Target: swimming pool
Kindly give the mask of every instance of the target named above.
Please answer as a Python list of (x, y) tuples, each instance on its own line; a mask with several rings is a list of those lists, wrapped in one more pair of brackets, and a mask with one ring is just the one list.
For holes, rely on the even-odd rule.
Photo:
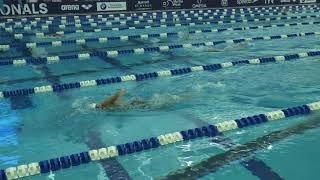
[[(158, 136), (169, 133), (220, 123), (226, 121), (319, 101), (320, 97), (319, 87), (319, 24), (318, 5), (294, 7), (245, 9), (200, 11), (168, 11), (165, 16), (173, 17), (173, 24), (159, 20), (165, 18), (163, 13), (134, 15), (138, 20), (131, 22), (115, 18), (105, 26), (91, 24), (110, 17), (85, 17), (78, 21), (67, 18), (60, 18), (70, 25), (59, 26), (61, 20), (47, 19), (19, 19), (24, 23), (24, 28), (9, 28), (21, 23), (6, 22), (2, 24), (1, 41), (1, 74), (0, 89), (2, 98), (0, 102), (1, 109), (0, 114), (0, 169), (9, 169), (16, 166), (40, 161), (42, 175), (29, 176), (30, 179), (137, 179), (170, 178), (169, 174), (175, 174), (177, 170), (192, 166), (212, 156), (222, 154), (228, 150), (249, 142), (275, 131), (282, 130), (308, 120), (312, 116), (299, 116), (246, 128), (239, 128), (215, 137), (208, 137), (176, 143), (138, 153), (124, 152), (129, 155), (86, 163), (88, 153), (79, 154), (82, 164), (78, 166), (75, 159), (72, 167), (46, 174), (48, 160), (53, 159), (48, 168), (60, 170), (62, 161), (54, 158)], [(196, 178), (209, 179), (316, 179), (319, 143), (319, 129), (315, 128), (302, 134), (293, 135), (279, 142), (273, 143), (264, 148), (237, 159), (228, 164), (221, 164), (220, 169), (199, 174)], [(129, 90), (124, 100), (129, 100), (136, 97), (152, 102), (151, 106), (125, 111), (102, 111), (89, 108), (90, 103), (100, 102), (121, 88)], [(47, 37), (57, 32), (64, 37)], [(121, 155), (123, 146), (119, 146), (116, 151)], [(185, 14), (198, 19), (185, 19)], [(147, 22), (150, 18), (158, 19), (158, 23), (154, 21)], [(76, 25), (85, 22), (90, 25)], [(213, 15), (215, 19), (205, 19)], [(13, 176), (18, 176), (13, 169)], [(79, 155), (70, 157), (77, 159)]]

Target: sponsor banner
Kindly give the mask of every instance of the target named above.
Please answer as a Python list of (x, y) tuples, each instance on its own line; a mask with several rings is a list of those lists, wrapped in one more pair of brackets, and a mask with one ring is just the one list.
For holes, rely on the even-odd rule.
[(280, 0), (280, 4), (298, 4), (298, 1), (300, 0)]
[[(165, 9), (181, 9), (185, 8), (184, 4), (184, 0), (159, 0), (158, 2), (161, 4), (157, 4), (157, 8), (158, 6), (159, 8), (164, 10)], [(155, 0), (152, 1), (155, 2)]]
[[(234, 1), (229, 0), (228, 6), (232, 7), (243, 6), (264, 6), (273, 5), (290, 4), (298, 4), (297, 0), (232, 0)], [(225, 3), (222, 2), (223, 1), (225, 0), (221, 0), (221, 1), (221, 5)]]
[[(220, 7), (223, 6), (219, 3), (221, 3), (220, 0), (213, 0), (215, 1), (211, 0), (185, 0), (184, 7), (186, 9), (199, 9), (215, 7)], [(226, 5), (224, 6), (228, 6), (228, 0), (221, 0), (223, 1), (222, 3)]]
[(123, 11), (127, 10), (127, 6), (126, 2), (98, 2), (96, 3), (97, 9), (98, 12), (105, 11)]
[(207, 0), (196, 0), (196, 2), (193, 2), (192, 7), (193, 9), (200, 8), (207, 8), (208, 7), (207, 4)]
[(128, 10), (133, 11), (147, 10), (151, 10), (152, 9), (152, 5), (151, 0), (128, 0), (127, 2)]
[(91, 11), (89, 10), (93, 9), (93, 5), (89, 3), (85, 3), (87, 4), (59, 4), (60, 8), (59, 11), (68, 12), (80, 12)]
[(251, 5), (260, 4), (261, 1), (266, 1), (264, 0), (236, 0), (236, 4), (234, 5), (238, 6), (242, 6)]
[(95, 10), (94, 3), (85, 2), (83, 3), (75, 2), (71, 3), (73, 2), (68, 3), (68, 0), (67, 2), (61, 3), (47, 3), (48, 5), (48, 9), (50, 14), (58, 14), (75, 13), (86, 13), (95, 12)]
[(304, 4), (309, 3), (316, 3), (316, 0), (300, 0), (300, 3)]
[(229, 3), (228, 4), (228, 0), (221, 0), (220, 6), (221, 5), (223, 7), (228, 7)]
[(58, 14), (82, 14), (99, 13), (117, 11), (132, 11), (155, 10), (178, 9), (191, 9), (214, 8), (248, 6), (265, 6), (274, 5), (295, 4), (299, 4), (320, 3), (320, 0), (67, 0), (14, 0), (2, 0), (3, 4), (0, 4), (0, 16), (21, 16)]
[(0, 11), (1, 16), (10, 16), (29, 15), (35, 15), (44, 14), (48, 14), (48, 5), (45, 3), (36, 3), (20, 4), (16, 4), (8, 3), (10, 4), (5, 3), (7, 4), (2, 4)]

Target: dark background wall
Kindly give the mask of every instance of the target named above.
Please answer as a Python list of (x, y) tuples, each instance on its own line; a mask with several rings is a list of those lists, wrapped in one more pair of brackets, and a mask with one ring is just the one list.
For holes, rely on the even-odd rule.
[(212, 8), (250, 6), (266, 6), (277, 5), (300, 4), (307, 4), (320, 3), (320, 0), (0, 0), (0, 16), (38, 15), (57, 14), (77, 14), (100, 13), (104, 13), (118, 11), (133, 11), (156, 10), (179, 9), (191, 9)]

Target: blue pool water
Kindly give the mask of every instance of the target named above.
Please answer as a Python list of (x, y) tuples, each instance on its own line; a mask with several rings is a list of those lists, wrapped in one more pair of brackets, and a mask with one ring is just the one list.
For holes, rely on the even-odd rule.
[[(266, 112), (316, 101), (320, 99), (319, 57), (307, 57), (295, 61), (233, 67), (213, 72), (207, 71), (144, 81), (133, 81), (109, 85), (70, 90), (59, 93), (42, 93), (25, 97), (8, 98), (0, 100), (0, 169), (75, 153), (173, 132)], [(239, 44), (223, 44), (216, 46), (217, 52), (208, 52), (208, 47), (198, 47), (138, 55), (128, 55), (111, 58), (101, 58), (95, 57), (82, 61), (76, 60), (64, 61), (54, 64), (18, 66), (0, 66), (0, 91), (34, 87), (50, 84), (72, 82), (133, 74), (137, 74), (200, 65), (220, 63), (238, 60), (306, 52), (320, 49), (320, 36), (303, 36), (285, 39), (253, 41)], [(197, 163), (209, 157), (223, 152), (228, 148), (207, 138), (170, 145), (158, 149), (121, 157), (107, 162), (96, 162), (62, 171), (55, 172), (55, 179), (63, 180), (72, 179), (84, 180), (93, 179), (152, 179), (166, 175), (171, 172)], [(320, 141), (319, 129), (314, 129), (302, 134), (294, 135), (278, 143), (272, 144), (266, 149), (261, 150), (242, 160), (257, 158), (282, 178), (291, 180), (310, 179), (317, 179), (317, 164), (320, 160), (318, 153)], [(194, 34), (182, 38), (176, 37), (163, 40), (156, 38), (126, 42), (112, 42), (104, 45), (92, 43), (84, 47), (74, 45), (59, 47), (41, 47), (33, 50), (33, 56), (44, 56), (72, 54), (82, 52), (89, 52), (93, 47), (102, 51), (117, 49), (128, 49), (142, 47), (211, 41), (306, 32), (320, 32), (319, 24), (309, 25), (219, 32)], [(256, 22), (174, 28), (151, 28), (151, 29), (66, 35), (63, 39), (106, 36), (131, 35), (150, 33), (186, 31), (208, 28), (240, 27), (284, 23), (317, 21), (316, 17), (308, 19), (271, 22)], [(307, 120), (311, 116), (302, 116), (229, 132), (224, 135), (231, 144), (243, 144), (276, 130), (280, 130)], [(89, 109), (88, 104), (102, 101), (121, 88), (126, 88), (128, 92), (124, 99), (129, 100), (136, 97), (152, 102), (151, 107), (134, 109), (127, 111), (105, 111)], [(238, 160), (199, 179), (260, 179), (250, 170), (246, 169)], [(3, 53), (0, 57), (30, 57), (26, 49), (10, 49), (8, 53)], [(45, 41), (34, 37), (20, 40), (26, 42), (36, 42)], [(15, 42), (11, 37), (3, 37), (1, 42)], [(30, 179), (49, 179), (46, 175), (30, 177)], [(310, 13), (300, 13), (297, 15), (310, 15)]]

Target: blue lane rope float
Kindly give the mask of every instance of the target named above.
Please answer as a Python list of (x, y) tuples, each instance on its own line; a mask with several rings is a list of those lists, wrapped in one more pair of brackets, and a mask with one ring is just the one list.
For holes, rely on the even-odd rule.
[[(100, 28), (93, 28), (81, 30), (80, 29), (74, 30), (66, 30), (58, 32), (58, 33), (63, 34), (85, 33), (99, 32), (104, 31), (108, 31), (113, 29), (111, 28), (104, 28), (98, 27)], [(20, 32), (15, 34), (15, 38), (17, 39), (21, 39), (25, 37), (30, 37), (34, 36), (37, 38), (43, 38), (49, 34), (51, 33), (37, 32)], [(213, 30), (211, 29), (212, 32), (218, 31), (216, 32), (224, 31), (223, 29), (229, 30), (230, 28), (221, 28), (221, 29)], [(297, 25), (307, 25), (306, 21), (301, 23), (297, 23)], [(299, 19), (299, 17), (295, 16), (294, 16), (290, 18), (293, 19)], [(189, 24), (179, 25), (181, 24), (176, 24), (176, 26), (184, 26)], [(289, 27), (290, 26), (294, 26), (295, 23), (290, 23)], [(146, 27), (140, 27), (146, 29), (150, 27), (148, 26), (144, 26)], [(267, 28), (270, 25), (264, 25), (263, 27)], [(118, 39), (118, 38), (114, 37), (116, 38), (112, 38), (109, 40)], [(289, 23), (284, 23), (286, 27)], [(264, 20), (263, 19), (259, 19), (260, 22)], [(236, 28), (232, 28), (234, 30), (239, 30)], [(209, 30), (200, 30), (203, 31), (211, 31)], [(11, 31), (11, 29), (7, 29), (7, 31)], [(209, 24), (206, 22), (202, 23), (205, 24)], [(268, 19), (265, 19), (265, 21), (268, 21)], [(318, 21), (313, 22), (316, 24), (317, 22)], [(189, 25), (192, 25), (190, 22)], [(129, 28), (124, 28), (127, 29), (131, 29)], [(191, 33), (193, 32), (191, 31), (190, 31)], [(253, 20), (256, 21), (258, 20)], [(220, 23), (222, 22), (217, 22)], [(159, 27), (161, 26), (160, 24)]]
[[(180, 31), (176, 32), (160, 33), (145, 34), (124, 36), (100, 37), (102, 36), (100, 36), (93, 38), (76, 39), (70, 40), (72, 39), (67, 40), (57, 41), (44, 41), (36, 43), (27, 43), (27, 45), (25, 46), (42, 47), (58, 46), (69, 45), (79, 45), (80, 42), (84, 41), (85, 44), (94, 42), (99, 43), (107, 43), (110, 41), (128, 41), (134, 39), (143, 39), (145, 40), (151, 38), (156, 38), (167, 39), (171, 37), (175, 37), (181, 35), (182, 35), (186, 32)], [(277, 27), (284, 27), (308, 25), (320, 24), (320, 21), (308, 21), (310, 22), (294, 23), (271, 24), (267, 25), (251, 26), (241, 27), (229, 28), (209, 29), (205, 28), (197, 30), (188, 31), (187, 33), (190, 34), (212, 33), (215, 32), (236, 31), (240, 31), (258, 29)], [(4, 44), (0, 45), (1, 46), (5, 46), (9, 45), (9, 47), (21, 48), (23, 46), (20, 44), (13, 43), (11, 44)], [(15, 39), (21, 39), (23, 38), (23, 34), (16, 34), (14, 35)], [(45, 36), (43, 32), (41, 36)], [(100, 40), (104, 38), (104, 41)], [(36, 35), (39, 36), (39, 33)]]
[(0, 171), (0, 180), (5, 180), (14, 179), (37, 175), (46, 174), (53, 171), (65, 170), (66, 169), (95, 161), (98, 161), (141, 152), (162, 147), (165, 146), (197, 139), (208, 137), (214, 137), (227, 131), (233, 131), (237, 129), (247, 128), (247, 127), (296, 116), (307, 115), (313, 112), (320, 110), (320, 101), (289, 108), (281, 109), (261, 114), (241, 118), (233, 120), (224, 121), (216, 124), (175, 132), (165, 134), (131, 142), (100, 148), (73, 154), (36, 162), (21, 165), (14, 167), (10, 167)]
[[(81, 32), (80, 30), (83, 30), (83, 32), (97, 32), (102, 31), (113, 30), (117, 30), (117, 28), (111, 28), (111, 22), (106, 22), (108, 23), (102, 23), (102, 26), (100, 23), (99, 28), (95, 28), (99, 25), (97, 23), (90, 23), (91, 28), (83, 28), (81, 24), (75, 24), (71, 25), (74, 26), (78, 29), (74, 30), (65, 30), (66, 26), (62, 24), (59, 25), (61, 32), (59, 33), (67, 34)], [(37, 34), (38, 33), (31, 32), (27, 32), (32, 30), (33, 29), (29, 26), (20, 27), (23, 25), (19, 24), (21, 31), (23, 28), (23, 32), (18, 33), (23, 35), (21, 36), (32, 36)], [(221, 22), (219, 21), (213, 21), (211, 20), (215, 18), (213, 16), (208, 18), (210, 21), (198, 23), (202, 21), (198, 20), (199, 18), (201, 19), (202, 17), (199, 17), (196, 19), (197, 25), (201, 25), (208, 24), (208, 22), (210, 22), (210, 24), (221, 24)], [(311, 18), (320, 17), (319, 15), (313, 15), (311, 16), (289, 16), (285, 19), (304, 19)], [(117, 27), (122, 30), (129, 29), (143, 29), (150, 28), (152, 26), (143, 26), (141, 27)], [(268, 18), (260, 18), (259, 20), (255, 19), (254, 21), (269, 21), (282, 20), (279, 18), (280, 17), (276, 18), (273, 17), (273, 18), (269, 20)], [(3, 29), (8, 32), (12, 33), (14, 29), (16, 30), (19, 28), (7, 27)], [(181, 24), (177, 24), (176, 26), (192, 26), (192, 24), (190, 23), (185, 23)], [(42, 25), (41, 28), (43, 30), (48, 30), (50, 26), (46, 25)], [(152, 27), (166, 27), (165, 24), (160, 25), (160, 24), (156, 25), (153, 25)], [(161, 19), (157, 21), (161, 21), (166, 19)], [(249, 22), (252, 19), (252, 18), (249, 18)], [(243, 15), (241, 15), (241, 17), (246, 17)], [(250, 15), (250, 17), (253, 17), (253, 15)], [(170, 24), (169, 22), (169, 26), (170, 28)], [(230, 20), (231, 22), (231, 19), (227, 19)], [(41, 35), (41, 33), (38, 34)], [(232, 17), (234, 16), (229, 16)], [(221, 16), (220, 19), (222, 18)], [(149, 20), (152, 21), (154, 20)], [(247, 21), (242, 21), (245, 22)], [(177, 23), (179, 22), (174, 22)]]
[[(215, 17), (226, 18), (235, 17), (239, 18), (248, 17), (253, 17), (253, 14), (259, 14), (259, 13), (252, 13), (254, 12), (249, 13), (239, 12), (241, 13), (232, 12), (230, 13), (222, 12), (220, 13), (205, 13), (201, 16), (198, 14), (193, 14), (192, 18), (190, 14), (185, 14), (182, 16), (175, 15), (171, 16), (166, 15), (161, 17), (152, 16), (148, 18), (135, 17), (131, 18), (131, 17), (126, 21), (111, 21), (106, 18), (90, 18), (86, 20), (76, 19), (72, 21), (65, 19), (58, 21), (49, 20), (43, 21), (30, 21), (32, 22), (25, 21), (21, 22), (21, 21), (6, 23), (0, 23), (0, 27), (4, 28), (7, 27), (13, 27), (11, 28), (26, 26), (34, 26), (38, 27), (42, 25), (49, 25), (52, 27), (56, 27), (60, 25), (75, 26), (75, 24), (79, 24), (82, 26), (89, 26), (94, 23), (99, 23), (96, 25), (105, 25), (104, 23), (109, 26), (114, 25), (140, 24), (149, 22), (149, 23), (153, 22), (158, 23), (172, 22), (183, 21), (183, 20), (187, 21), (203, 19), (211, 19), (208, 17)], [(313, 13), (320, 8), (316, 8), (308, 11), (307, 10), (299, 11), (295, 11), (294, 14), (301, 13)], [(272, 16), (279, 15), (283, 15), (282, 11), (277, 13), (273, 13), (265, 14), (260, 13), (261, 16), (274, 15)]]
[[(262, 40), (279, 40), (283, 39), (299, 37), (308, 36), (315, 36), (320, 35), (320, 32), (299, 32), (301, 33), (288, 34), (284, 35), (264, 36), (255, 37), (249, 38), (243, 38), (226, 40), (216, 41), (210, 41), (194, 43), (179, 44), (175, 44), (159, 46), (130, 49), (120, 50), (115, 50), (103, 52), (84, 53), (76, 54), (72, 54), (56, 56), (51, 56), (42, 58), (38, 58), (30, 57), (20, 59), (16, 59), (8, 61), (4, 61), (0, 62), (0, 66), (16, 65), (39, 64), (48, 64), (57, 63), (68, 60), (72, 59), (85, 60), (89, 60), (93, 57), (116, 57), (121, 55), (142, 54), (156, 52), (163, 52), (170, 51), (178, 49), (186, 49), (194, 47), (214, 46), (226, 43), (231, 44), (236, 44), (246, 42)], [(4, 51), (8, 50), (14, 46), (6, 45), (0, 45), (0, 50)], [(26, 43), (26, 48), (37, 48), (37, 43)], [(83, 45), (87, 42), (83, 39), (81, 40), (74, 40), (78, 45)], [(97, 42), (107, 42), (107, 38), (99, 38)], [(53, 42), (56, 46), (62, 46), (61, 40), (57, 42), (59, 43)], [(160, 39), (162, 36), (160, 34)]]
[(90, 80), (86, 80), (84, 81), (67, 83), (63, 84), (45, 85), (37, 87), (20, 89), (7, 91), (0, 91), (0, 98), (9, 98), (15, 96), (22, 96), (43, 93), (55, 92), (57, 93), (68, 90), (88, 87), (92, 87), (112, 84), (117, 83), (130, 81), (134, 81), (153, 80), (159, 77), (168, 77), (187, 74), (188, 73), (192, 73), (205, 71), (209, 71), (213, 72), (218, 70), (240, 65), (252, 65), (269, 63), (276, 62), (281, 62), (290, 61), (301, 58), (310, 57), (320, 56), (320, 51), (311, 51), (295, 54), (291, 54), (282, 56), (264, 57), (251, 59), (220, 63), (221, 64), (213, 64), (183, 68), (154, 72), (139, 74), (135, 74), (119, 76), (102, 79)]
[[(236, 11), (228, 12), (212, 12), (212, 11), (209, 13), (201, 13), (197, 14), (193, 13), (193, 14), (186, 13), (182, 15), (176, 14), (169, 16), (165, 14), (164, 16), (155, 16), (145, 17), (141, 16), (137, 17), (130, 17), (129, 20), (123, 21), (111, 21), (110, 19), (104, 18), (89, 18), (85, 20), (76, 18), (72, 21), (71, 21), (66, 18), (59, 21), (50, 20), (42, 21), (26, 21), (6, 22), (0, 23), (0, 26), (5, 27), (13, 27), (29, 25), (34, 25), (32, 26), (41, 25), (45, 25), (43, 24), (51, 25), (72, 24), (70, 25), (79, 24), (85, 25), (87, 24), (97, 22), (95, 23), (104, 22), (124, 22), (123, 26), (126, 22), (130, 22), (132, 23), (136, 20), (141, 22), (145, 22), (145, 20), (149, 20), (151, 19), (156, 20), (160, 20), (164, 19), (169, 20), (167, 19), (172, 20), (176, 18), (188, 18), (186, 17), (192, 18), (199, 17), (200, 14), (202, 16), (200, 17), (215, 16), (221, 16), (228, 17), (233, 15), (233, 16), (257, 14), (264, 15), (269, 15), (273, 13), (258, 13), (254, 12), (246, 13), (242, 11), (240, 12), (234, 12)], [(316, 9), (317, 10), (320, 8), (317, 8), (309, 10), (303, 10), (295, 11), (293, 12), (300, 13), (314, 13)], [(280, 11), (275, 11), (279, 13), (273, 14), (274, 15), (282, 15), (278, 12)]]
[[(25, 18), (22, 18), (21, 21), (13, 22), (12, 20), (8, 22), (0, 23), (0, 25), (4, 26), (7, 24), (11, 24), (15, 25), (15, 24), (19, 26), (26, 25), (21, 23), (28, 23)], [(36, 18), (35, 17), (36, 21), (30, 21), (31, 25), (35, 25), (38, 23), (42, 22), (44, 21), (40, 21), (40, 18)], [(211, 15), (213, 11), (209, 10), (208, 9), (206, 13), (202, 11), (201, 12), (202, 15), (206, 15), (210, 14), (208, 13), (209, 11)], [(53, 23), (53, 20), (49, 19), (44, 22), (50, 24)], [(67, 23), (67, 17), (65, 17), (62, 19), (63, 23)], [(195, 11), (189, 11), (195, 16), (199, 16), (199, 14), (195, 13), (193, 12)], [(224, 15), (228, 15), (228, 11), (225, 11), (221, 13)], [(190, 14), (183, 13), (183, 17), (188, 17), (189, 15)], [(317, 10), (320, 8), (318, 7), (315, 8), (314, 9), (310, 8), (312, 11), (313, 12), (315, 11), (313, 10)], [(249, 14), (258, 14), (253, 11), (249, 11)], [(173, 17), (179, 17), (179, 14), (175, 14), (177, 13), (173, 14)], [(89, 20), (92, 24), (94, 21), (94, 19), (90, 18), (89, 19), (91, 20)], [(77, 21), (77, 23), (81, 23), (81, 19), (76, 19)], [(231, 14), (232, 15), (236, 14), (236, 12), (232, 10)], [(214, 16), (218, 16), (218, 13), (214, 12), (213, 14)], [(166, 15), (161, 18), (168, 18), (168, 16), (167, 14), (163, 14)], [(106, 18), (102, 18), (102, 20), (107, 21), (107, 19)], [(302, 9), (302, 11), (306, 12), (306, 9)], [(276, 12), (280, 11), (277, 9), (274, 11)], [(139, 20), (143, 20), (143, 18), (138, 18)], [(257, 13), (262, 12), (260, 11), (256, 11)], [(242, 11), (240, 11), (240, 13), (245, 13)], [(153, 12), (153, 14), (155, 13), (157, 12)], [(270, 11), (265, 11), (268, 12)], [(231, 9), (233, 10), (235, 9)], [(281, 9), (279, 10), (281, 11)]]
[[(118, 20), (127, 18), (140, 16), (145, 17), (157, 15), (157, 16), (166, 15), (185, 14), (186, 12), (192, 14), (196, 13), (211, 12), (213, 11), (218, 12), (222, 11), (225, 12), (234, 11), (238, 10), (252, 12), (258, 12), (274, 10), (285, 9), (289, 10), (293, 10), (308, 9), (317, 7), (317, 3), (312, 5), (308, 5), (308, 6), (303, 5), (297, 6), (291, 7), (293, 6), (281, 6), (261, 7), (257, 7), (253, 8), (249, 7), (231, 8), (225, 9), (227, 8), (219, 9), (203, 9), (183, 10), (176, 9), (176, 10), (154, 11), (153, 12), (147, 11), (143, 12), (127, 13), (126, 14), (122, 13), (103, 14), (93, 15), (87, 15), (65, 16), (56, 16), (34, 17), (30, 17), (20, 18), (17, 20), (26, 21), (30, 21), (34, 20), (38, 21), (45, 20), (64, 20), (68, 18), (69, 19), (88, 19), (93, 17), (94, 18), (108, 18), (108, 20)], [(15, 20), (11, 18), (7, 18), (6, 21), (8, 22), (12, 22)]]
[[(51, 56), (43, 58), (38, 58), (30, 57), (22, 59), (16, 59), (9, 61), (4, 61), (0, 62), (0, 66), (11, 65), (16, 65), (37, 64), (48, 64), (57, 63), (68, 60), (73, 59), (84, 60), (88, 60), (92, 57), (115, 57), (121, 55), (140, 54), (156, 52), (163, 52), (172, 50), (185, 48), (185, 49), (194, 47), (209, 46), (214, 46), (225, 43), (234, 43), (234, 44), (251, 41), (266, 40), (276, 40), (290, 38), (305, 36), (311, 36), (320, 34), (320, 32), (302, 32), (298, 33), (283, 35), (265, 36), (249, 38), (245, 38), (226, 40), (219, 41), (194, 43), (178, 44), (168, 45), (140, 48), (121, 50), (117, 50), (102, 52), (85, 53), (64, 55), (56, 56)], [(10, 45), (0, 45), (0, 50), (6, 51), (10, 49)], [(26, 48), (35, 48), (37, 44), (35, 43), (26, 43)], [(87, 42), (84, 40), (74, 40), (77, 44), (81, 45)], [(105, 38), (99, 38), (99, 42), (105, 42), (108, 40)], [(61, 41), (58, 41), (55, 46), (60, 46), (62, 45)]]
[[(84, 29), (80, 26), (75, 30), (65, 30), (64, 27), (66, 26), (61, 26), (61, 28), (56, 33), (63, 34), (77, 33), (90, 32), (113, 31), (128, 30), (141, 29), (145, 29), (161, 27), (163, 28), (170, 27), (179, 27), (186, 26), (190, 27), (198, 25), (212, 25), (233, 24), (238, 23), (259, 22), (268, 22), (275, 21), (290, 20), (307, 19), (314, 18), (318, 18), (320, 17), (319, 13), (315, 15), (297, 16), (280, 17), (262, 18), (255, 18), (243, 19), (231, 20), (209, 21), (199, 21), (187, 23), (177, 23), (165, 24), (161, 24), (146, 26), (140, 26), (118, 27), (113, 27), (97, 28), (96, 24), (94, 26), (90, 28)], [(13, 33), (16, 28), (9, 27), (4, 29), (6, 32)], [(26, 32), (30, 33), (32, 30), (30, 26), (25, 26), (27, 27), (23, 27), (23, 31)], [(43, 31), (38, 33), (36, 33), (36, 37), (42, 38), (44, 35)], [(47, 31), (49, 27), (45, 25), (40, 28), (44, 31)], [(23, 36), (23, 32), (22, 34), (21, 32), (19, 36)]]
[[(238, 13), (234, 12), (229, 13), (223, 12), (220, 13), (212, 12), (210, 13), (204, 13), (199, 16), (199, 14), (194, 14), (194, 16), (190, 18), (190, 14), (184, 14), (182, 17), (176, 14), (171, 17), (165, 16), (159, 18), (149, 17), (148, 19), (144, 18), (137, 18), (125, 21), (111, 21), (105, 18), (99, 19), (92, 19), (92, 18), (87, 21), (82, 21), (84, 20), (76, 19), (73, 23), (72, 21), (62, 20), (59, 22), (50, 20), (44, 21), (19, 22), (0, 23), (0, 27), (4, 28), (9, 27), (21, 29), (21, 27), (27, 26), (31, 26), (35, 29), (38, 28), (38, 29), (45, 25), (51, 28), (63, 27), (61, 28), (81, 26), (84, 27), (92, 27), (93, 24), (99, 26), (107, 26), (120, 25), (120, 26), (136, 24), (164, 23), (183, 22), (199, 20), (210, 20), (219, 19), (236, 18), (253, 17), (258, 16), (262, 17), (267, 16), (276, 16), (283, 15), (283, 12), (271, 13), (246, 13), (242, 12)], [(313, 13), (320, 8), (316, 8), (308, 11), (306, 10), (296, 11), (292, 12), (295, 14), (302, 13)]]
[[(223, 11), (224, 12), (235, 11), (239, 10), (242, 11), (246, 11), (250, 13), (255, 12), (267, 12), (271, 10), (277, 11), (278, 10), (286, 10), (290, 11), (295, 10), (301, 10), (316, 8), (319, 6), (316, 4), (308, 4), (310, 5), (288, 6), (282, 6), (260, 7), (249, 7), (231, 8), (225, 9), (227, 8), (219, 9), (207, 9), (181, 10), (177, 10), (155, 11), (156, 12), (145, 11), (147, 12), (124, 13), (101, 14), (97, 15), (87, 15), (65, 16), (53, 16), (37, 17), (33, 17), (19, 18), (18, 20), (23, 22), (34, 21), (32, 20), (41, 21), (51, 20), (53, 21), (60, 20), (79, 19), (84, 20), (94, 18), (107, 18), (107, 20), (131, 20), (132, 18), (139, 17), (147, 17), (154, 16), (169, 15), (167, 16), (176, 15), (182, 15), (188, 13), (193, 14), (200, 13), (213, 12), (211, 11), (219, 12)], [(10, 18), (6, 18), (6, 22), (10, 23), (14, 22), (14, 19)]]
[[(113, 26), (114, 22), (91, 23), (87, 24), (83, 27), (80, 22), (80, 24), (73, 24), (69, 25), (67, 24), (63, 24), (55, 26), (58, 30), (64, 30), (67, 28), (75, 28), (78, 30), (91, 29), (95, 29), (99, 26), (105, 28), (105, 30), (110, 30), (115, 31), (131, 29), (144, 29), (154, 27), (170, 27), (187, 26), (215, 24), (232, 23), (254, 22), (259, 21), (272, 21), (281, 20), (300, 19), (319, 18), (320, 15), (316, 14), (316, 15), (292, 16), (279, 17), (263, 18), (249, 18), (235, 19), (235, 18), (224, 20), (224, 16), (218, 17), (219, 21), (215, 20), (217, 17), (212, 16), (192, 18), (184, 18), (187, 20), (182, 21), (178, 21), (178, 19), (172, 22), (166, 22), (166, 19), (156, 20), (147, 20), (147, 23), (140, 23), (140, 21), (134, 21), (134, 26), (121, 26), (121, 22), (115, 22), (118, 25), (115, 27)], [(4, 30), (11, 33), (15, 30), (16, 31), (24, 31), (26, 32), (38, 29), (45, 30), (49, 30), (51, 27), (51, 25), (46, 24), (44, 25), (34, 26), (14, 27), (16, 28), (10, 27), (4, 27)], [(157, 20), (161, 24), (154, 24)], [(254, 14), (251, 14), (250, 17), (254, 17)], [(135, 26), (139, 24), (141, 26)], [(293, 14), (298, 14), (297, 12)], [(265, 17), (264, 15), (260, 17)]]
[[(159, 177), (155, 177), (155, 179), (168, 180), (187, 179), (199, 179), (208, 175), (216, 172), (224, 166), (229, 165), (233, 162), (240, 161), (241, 165), (252, 172), (253, 175), (257, 175), (258, 179), (265, 180), (284, 180), (284, 178), (276, 174), (271, 168), (272, 167), (264, 166), (264, 161), (259, 161), (259, 159), (253, 159), (252, 156), (260, 151), (264, 149), (268, 149), (269, 145), (275, 144), (280, 141), (287, 139), (291, 137), (296, 138), (296, 136), (304, 134), (313, 129), (319, 129), (320, 121), (319, 117), (314, 117), (290, 126), (283, 129), (270, 132), (262, 136), (260, 136), (250, 141), (231, 148), (221, 153), (216, 154), (198, 162), (190, 166), (185, 167), (168, 173), (167, 175)], [(213, 139), (219, 139), (223, 136), (219, 136)]]

